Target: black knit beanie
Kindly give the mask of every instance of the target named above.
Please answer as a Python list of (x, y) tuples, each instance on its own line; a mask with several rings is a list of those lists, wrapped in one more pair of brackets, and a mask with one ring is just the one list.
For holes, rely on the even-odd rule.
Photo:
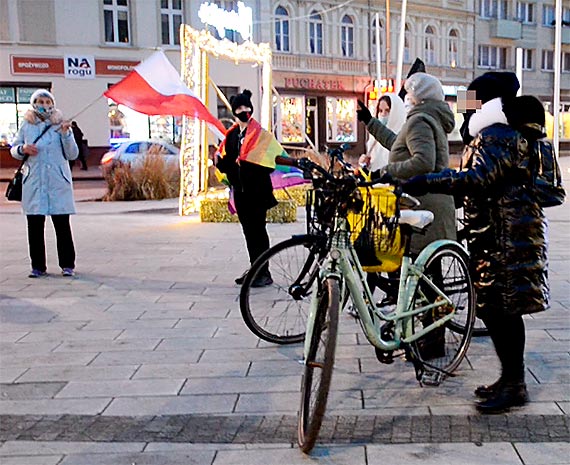
[(242, 93), (237, 95), (230, 98), (230, 102), (233, 114), (235, 115), (236, 109), (241, 106), (245, 106), (251, 109), (252, 114), (253, 112), (253, 106), (251, 100), (252, 93), (249, 89), (244, 89)]
[(514, 98), (520, 86), (517, 76), (511, 72), (488, 72), (473, 80), (468, 87), (468, 90), (475, 90), (477, 99), (481, 101), (483, 104), (491, 100), (499, 97), (504, 100)]

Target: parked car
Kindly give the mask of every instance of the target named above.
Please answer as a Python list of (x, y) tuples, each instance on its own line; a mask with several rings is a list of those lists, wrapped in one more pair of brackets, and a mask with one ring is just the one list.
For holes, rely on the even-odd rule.
[(114, 166), (117, 162), (134, 164), (141, 163), (148, 152), (163, 155), (166, 163), (178, 166), (179, 162), (179, 148), (164, 141), (160, 140), (146, 140), (144, 141), (130, 141), (121, 143), (115, 146), (105, 153), (101, 159), (101, 164), (103, 168), (108, 168)]

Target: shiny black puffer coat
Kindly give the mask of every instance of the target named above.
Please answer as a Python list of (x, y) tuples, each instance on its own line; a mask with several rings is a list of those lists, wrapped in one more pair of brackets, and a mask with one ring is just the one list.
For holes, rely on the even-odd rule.
[(520, 149), (520, 135), (508, 126), (501, 124), (495, 124), (484, 129), (465, 149), (461, 171), (448, 171), (428, 176), (429, 191), (451, 193), (458, 197), (464, 197), (464, 209), (466, 224), (469, 231), (468, 246), (470, 253), (470, 264), (477, 297), (477, 314), (483, 317), (490, 312), (503, 312), (508, 315), (528, 314), (546, 310), (549, 305), (549, 295), (547, 275), (547, 226), (543, 211), (534, 198), (529, 187), (528, 155)]

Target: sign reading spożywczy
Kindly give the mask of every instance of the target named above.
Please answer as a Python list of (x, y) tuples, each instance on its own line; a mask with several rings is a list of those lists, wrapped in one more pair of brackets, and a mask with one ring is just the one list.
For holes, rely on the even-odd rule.
[(95, 58), (91, 55), (64, 55), (64, 75), (66, 79), (95, 79)]

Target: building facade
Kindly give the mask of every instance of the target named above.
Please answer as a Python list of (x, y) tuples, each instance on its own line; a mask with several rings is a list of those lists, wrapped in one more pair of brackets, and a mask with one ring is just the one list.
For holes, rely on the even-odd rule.
[[(199, 13), (202, 0), (0, 0), (0, 137), (4, 144), (9, 144), (20, 124), (31, 94), (38, 86), (52, 89), (65, 116), (74, 117), (88, 138), (90, 146), (103, 148), (118, 140), (161, 137), (178, 142), (181, 121), (168, 116), (147, 117), (108, 101), (101, 94), (157, 48), (162, 48), (174, 66), (180, 70), (180, 24), (188, 24), (195, 29), (208, 29), (215, 37), (240, 43), (244, 40), (239, 32), (202, 23)], [(355, 117), (356, 101), (368, 97), (380, 63), (380, 86), (388, 90), (397, 73), (398, 46), (402, 22), (400, 1), (332, 0), (327, 2), (298, 0), (246, 0), (242, 2), (222, 0), (211, 2), (227, 13), (249, 6), (253, 16), (252, 41), (270, 43), (273, 51), (274, 129), (279, 140), (291, 147), (313, 145), (320, 149), (327, 145), (345, 142), (352, 144), (356, 152), (363, 149), (365, 134)], [(515, 70), (517, 48), (522, 49), (523, 91), (540, 97), (547, 109), (552, 110), (554, 83), (554, 0), (530, 1), (500, 0), (408, 0), (403, 51), (403, 78), (417, 56), (423, 60), (428, 71), (442, 79), (450, 106), (454, 106), (456, 90), (487, 70)], [(259, 108), (261, 80), (259, 68), (212, 57), (210, 61), (210, 78), (228, 98), (246, 87), (254, 91), (254, 106)], [(570, 112), (570, 6), (564, 0), (561, 98), (563, 111)], [(213, 90), (209, 110), (228, 123), (232, 116)], [(565, 112), (562, 138), (570, 138), (570, 115)]]

